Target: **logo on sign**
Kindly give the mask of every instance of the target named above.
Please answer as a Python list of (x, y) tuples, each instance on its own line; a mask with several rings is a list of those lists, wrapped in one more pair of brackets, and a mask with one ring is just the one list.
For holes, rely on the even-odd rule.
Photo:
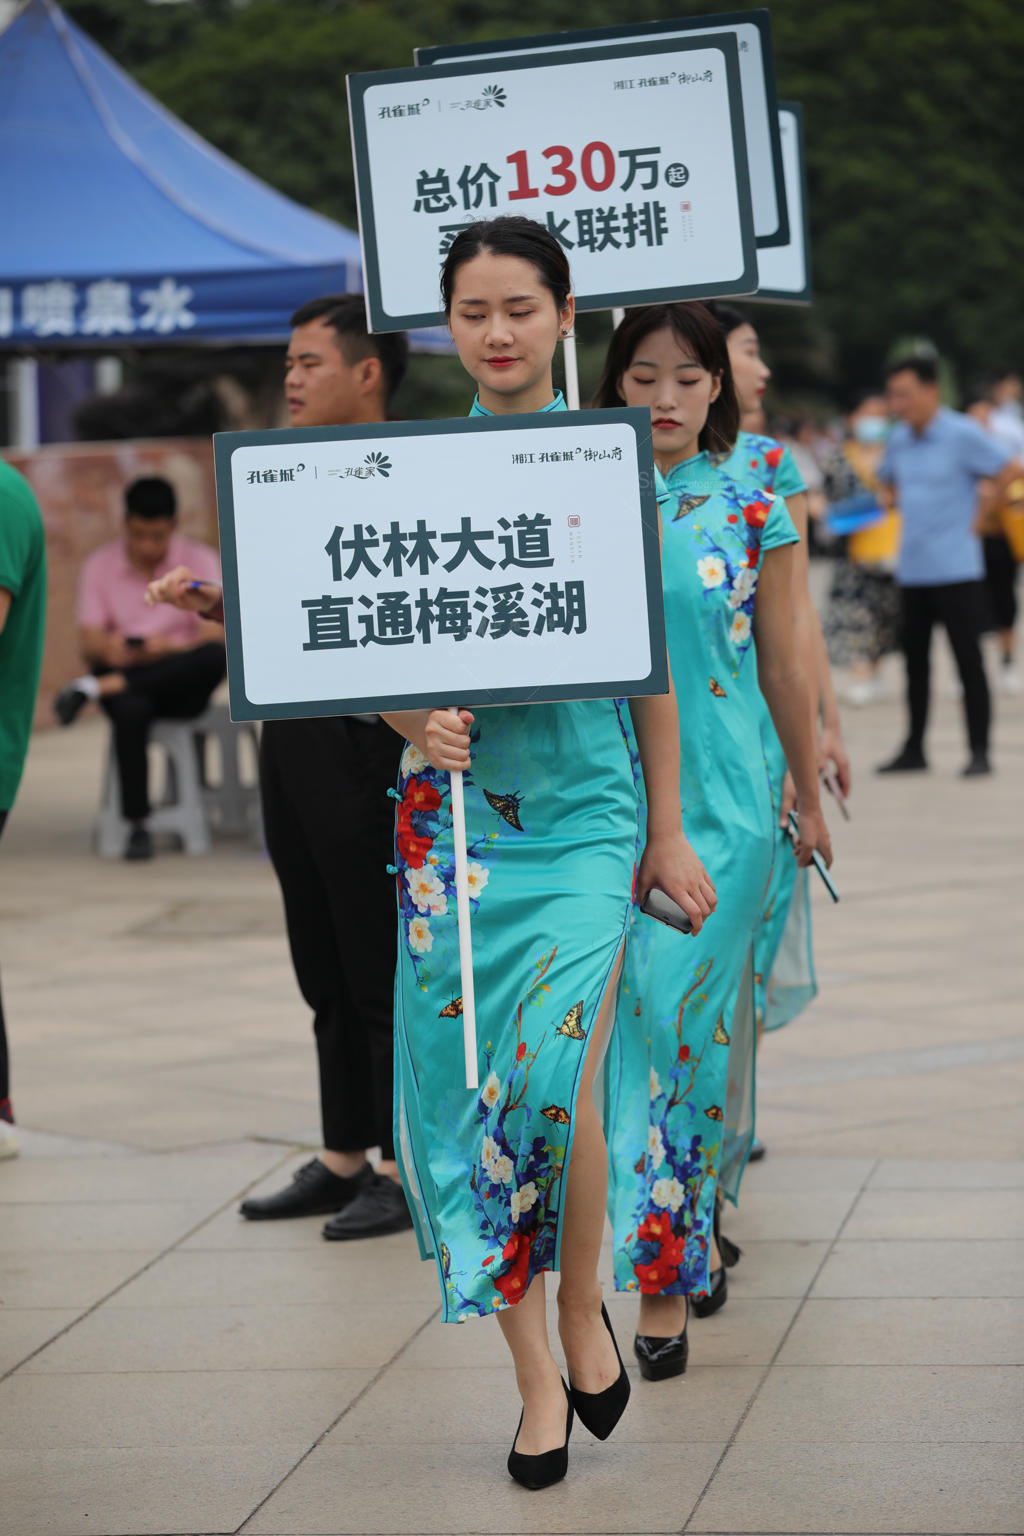
[(347, 478), (368, 479), (373, 477), (388, 478), (393, 467), (389, 457), (384, 452), (372, 452), (366, 455), (362, 465), (328, 470), (328, 476)]

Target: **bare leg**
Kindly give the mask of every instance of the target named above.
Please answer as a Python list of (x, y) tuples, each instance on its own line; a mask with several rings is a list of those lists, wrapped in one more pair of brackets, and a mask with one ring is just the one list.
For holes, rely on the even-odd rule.
[(499, 1325), (513, 1357), (517, 1387), (523, 1402), (523, 1421), (514, 1448), (524, 1455), (538, 1455), (561, 1446), (565, 1437), (566, 1404), (559, 1368), (551, 1353), (548, 1337), (545, 1300), (545, 1274), (535, 1276), (522, 1300), (498, 1314)]
[[(601, 1121), (593, 1097), (593, 1083), (603, 1034), (613, 1018), (621, 959), (620, 954), (591, 1032), (577, 1099), (571, 1156), (566, 1175), (559, 1291), (559, 1330), (573, 1384), (585, 1392), (601, 1391), (618, 1377), (615, 1349), (601, 1319), (601, 1287), (596, 1275), (604, 1223), (607, 1182), (607, 1154)], [(499, 1324), (514, 1358), (517, 1386), (523, 1401), (523, 1423), (514, 1448), (525, 1455), (537, 1455), (560, 1446), (564, 1442), (566, 1409), (560, 1370), (550, 1350), (545, 1305), (545, 1274), (536, 1275), (522, 1301), (498, 1314)]]
[(594, 1101), (593, 1086), (602, 1041), (614, 1018), (622, 959), (620, 951), (590, 1036), (577, 1099), (572, 1150), (567, 1175), (558, 1301), (559, 1331), (572, 1384), (585, 1393), (599, 1393), (618, 1379), (619, 1367), (614, 1345), (601, 1317), (602, 1293), (597, 1271), (604, 1227), (608, 1178), (608, 1158), (601, 1117)]

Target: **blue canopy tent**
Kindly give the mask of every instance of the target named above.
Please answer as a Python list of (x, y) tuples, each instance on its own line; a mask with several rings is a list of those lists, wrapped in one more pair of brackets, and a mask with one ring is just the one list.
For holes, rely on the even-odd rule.
[(288, 336), (288, 317), (300, 304), (319, 294), (363, 289), (358, 235), (292, 201), (237, 166), (186, 127), (136, 84), (49, 0), (33, 0), (0, 37), (0, 350), (116, 350), (139, 344), (278, 341)]

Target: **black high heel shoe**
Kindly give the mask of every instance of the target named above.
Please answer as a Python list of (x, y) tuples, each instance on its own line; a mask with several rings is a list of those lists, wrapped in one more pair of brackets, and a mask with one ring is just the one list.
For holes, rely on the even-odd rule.
[(723, 1264), (719, 1268), (711, 1272), (708, 1296), (693, 1300), (694, 1314), (701, 1319), (712, 1315), (725, 1305), (728, 1295), (726, 1270), (736, 1266), (743, 1251), (720, 1231), (721, 1202), (716, 1199), (713, 1220), (714, 1237)]
[[(658, 1381), (685, 1374), (688, 1361), (687, 1324), (679, 1334), (668, 1337), (645, 1336), (637, 1334), (634, 1339), (634, 1349), (642, 1376), (649, 1380)], [(687, 1321), (689, 1313), (689, 1298), (687, 1298)]]
[(565, 1478), (568, 1467), (568, 1445), (573, 1422), (574, 1411), (572, 1395), (563, 1378), (562, 1384), (567, 1398), (566, 1432), (563, 1445), (552, 1450), (535, 1455), (527, 1455), (516, 1451), (515, 1444), (524, 1419), (522, 1413), (507, 1463), (509, 1473), (513, 1479), (523, 1487), (534, 1491), (546, 1488)]
[(606, 1309), (602, 1303), (602, 1318), (614, 1345), (619, 1365), (619, 1374), (615, 1382), (599, 1393), (586, 1393), (573, 1386), (571, 1390), (571, 1399), (577, 1415), (585, 1427), (597, 1438), (602, 1441), (608, 1438), (624, 1412), (630, 1395), (630, 1384)]

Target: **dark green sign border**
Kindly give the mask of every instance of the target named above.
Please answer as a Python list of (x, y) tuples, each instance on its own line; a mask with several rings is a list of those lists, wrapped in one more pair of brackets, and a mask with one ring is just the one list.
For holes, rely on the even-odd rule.
[(804, 120), (803, 105), (780, 100), (778, 104), (779, 112), (786, 111), (794, 114), (796, 129), (798, 174), (802, 193), (802, 227), (800, 235), (804, 243), (805, 286), (801, 292), (789, 292), (761, 287), (751, 300), (779, 303), (810, 304), (813, 300), (809, 208), (804, 139)]
[[(566, 412), (358, 426), (218, 433), (214, 442), (231, 718), (236, 721), (333, 716), (434, 707), (456, 703), (464, 706), (510, 704), (592, 698), (627, 697), (667, 693), (668, 680), (660, 554), (660, 521), (654, 487), (654, 472), (649, 411), (638, 408), (622, 408), (600, 412)], [(603, 423), (625, 425), (634, 431), (640, 472), (641, 519), (646, 580), (651, 671), (645, 678), (596, 683), (474, 690), (456, 699), (424, 693), (313, 700), (283, 704), (256, 704), (247, 697), (242, 641), (231, 461), (237, 448), (321, 442), (365, 442), (375, 446), (383, 440), (442, 435), (457, 439), (461, 434), (592, 427)], [(282, 540), (290, 537), (288, 527), (282, 526)]]
[(439, 45), (414, 49), (416, 65), (425, 66), (472, 57), (482, 62), (484, 50), (489, 54), (528, 48), (544, 51), (583, 41), (595, 44), (629, 38), (640, 39), (670, 32), (704, 33), (708, 27), (754, 24), (761, 33), (762, 57), (775, 191), (776, 229), (772, 235), (754, 237), (757, 248), (787, 245), (790, 237), (787, 202), (784, 193), (784, 173), (777, 111), (778, 107), (773, 44), (769, 9), (745, 11), (638, 24), (629, 28), (618, 26), (567, 30), (563, 32), (454, 45)]
[[(564, 52), (532, 54), (494, 63), (495, 73), (551, 66), (559, 67), (611, 58), (639, 58), (714, 48), (722, 53), (727, 78), (741, 229), (743, 273), (730, 283), (699, 284), (607, 292), (576, 301), (578, 309), (588, 311), (731, 294), (752, 294), (757, 288), (758, 277), (736, 37), (725, 35), (700, 41), (674, 40)], [(383, 309), (378, 251), (364, 107), (365, 92), (379, 84), (423, 83), (422, 70), (412, 69), (356, 74), (347, 77), (366, 303), (370, 329), (375, 332), (429, 327), (444, 323), (438, 291), (438, 309), (423, 313), (394, 315)], [(485, 72), (478, 61), (433, 66), (433, 74), (441, 79)]]

